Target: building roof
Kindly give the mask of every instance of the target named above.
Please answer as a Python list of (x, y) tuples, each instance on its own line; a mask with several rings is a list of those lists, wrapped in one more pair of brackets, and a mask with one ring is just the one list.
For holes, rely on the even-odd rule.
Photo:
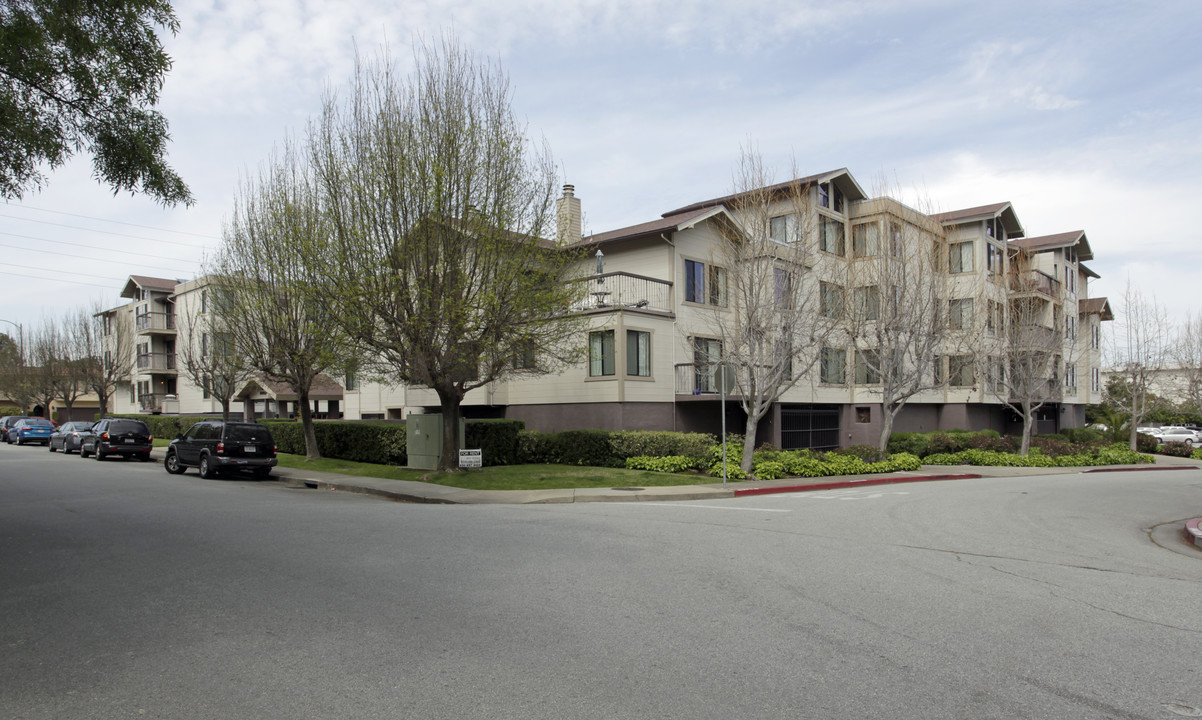
[[(298, 399), (296, 394), (288, 383), (271, 380), (260, 374), (249, 380), (246, 384), (236, 395), (236, 399), (250, 399), (258, 390), (262, 390), (266, 395), (275, 400), (294, 401)], [(328, 375), (321, 373), (314, 377), (309, 393), (309, 400), (341, 400), (345, 394), (341, 385)]]
[(1000, 217), (1006, 230), (1008, 238), (1021, 238), (1025, 233), (1010, 201), (934, 214), (930, 216), (945, 226)]
[(1083, 229), (1073, 231), (1036, 237), (1020, 238), (1009, 241), (1015, 246), (1033, 252), (1044, 252), (1056, 249), (1072, 247), (1077, 248), (1077, 256), (1083, 260), (1093, 260), (1093, 255)]
[[(769, 186), (763, 189), (770, 193), (781, 192), (798, 185), (807, 186), (825, 182), (834, 182), (849, 201), (864, 200), (868, 196), (854, 179), (846, 168), (836, 170), (787, 181)], [(663, 218), (703, 208), (710, 208), (720, 205), (737, 205), (738, 198), (747, 193), (736, 193), (699, 202), (665, 213)]]
[(587, 236), (580, 241), (566, 246), (570, 248), (581, 248), (601, 245), (642, 236), (656, 235), (669, 231), (679, 231), (691, 227), (708, 218), (726, 212), (721, 208), (709, 207), (665, 216), (659, 219), (614, 230)]
[(1082, 263), (1078, 263), (1078, 266), (1083, 274), (1093, 279), (1100, 279), (1101, 276), (1091, 269), (1086, 266)]
[(136, 289), (144, 289), (171, 293), (176, 286), (182, 282), (179, 280), (137, 275), (130, 275), (120, 294), (121, 297), (134, 298)]
[(1106, 297), (1098, 297), (1081, 300), (1078, 304), (1078, 311), (1080, 315), (1096, 314), (1100, 314), (1102, 320), (1113, 320), (1114, 317)]

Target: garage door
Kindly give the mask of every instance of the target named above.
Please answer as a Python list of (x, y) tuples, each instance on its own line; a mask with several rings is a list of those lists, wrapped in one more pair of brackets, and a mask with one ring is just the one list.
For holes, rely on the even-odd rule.
[(839, 446), (839, 411), (837, 406), (821, 405), (791, 405), (781, 407), (781, 449), (831, 449)]

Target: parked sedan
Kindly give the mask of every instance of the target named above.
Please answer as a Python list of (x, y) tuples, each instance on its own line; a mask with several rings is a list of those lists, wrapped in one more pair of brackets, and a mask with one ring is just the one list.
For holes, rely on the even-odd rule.
[(48, 444), (50, 435), (54, 432), (54, 424), (46, 418), (25, 418), (18, 421), (8, 430), (9, 442), (21, 445), (29, 443)]
[(1192, 447), (1196, 445), (1202, 444), (1202, 437), (1196, 431), (1183, 427), (1168, 427), (1163, 429), (1158, 438), (1159, 442), (1163, 443), (1176, 442), (1182, 442)]
[(9, 430), (18, 422), (27, 418), (28, 416), (16, 415), (18, 416), (6, 416), (0, 417), (0, 440), (6, 443), (9, 443), (8, 434)]
[(82, 437), (92, 428), (93, 422), (76, 421), (66, 423), (59, 427), (50, 435), (49, 446), (49, 451), (54, 452), (61, 449), (66, 454), (80, 450)]
[(81, 436), (80, 457), (94, 456), (98, 461), (103, 460), (110, 455), (134, 456), (143, 461), (149, 461), (153, 442), (153, 436), (145, 422), (133, 419), (117, 418), (107, 418), (99, 421), (85, 434)]

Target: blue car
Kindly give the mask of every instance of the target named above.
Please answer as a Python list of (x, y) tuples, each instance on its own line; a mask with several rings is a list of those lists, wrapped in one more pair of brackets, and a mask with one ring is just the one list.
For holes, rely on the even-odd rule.
[(52, 422), (44, 418), (26, 418), (17, 422), (9, 430), (9, 442), (21, 445), (28, 443), (35, 443), (47, 445), (55, 428)]

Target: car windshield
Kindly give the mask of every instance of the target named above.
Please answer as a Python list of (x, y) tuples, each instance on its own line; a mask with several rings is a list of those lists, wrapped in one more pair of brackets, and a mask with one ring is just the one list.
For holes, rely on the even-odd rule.
[(110, 424), (109, 431), (115, 433), (138, 433), (149, 434), (148, 427), (143, 423), (139, 421), (115, 421)]
[(265, 427), (254, 425), (228, 425), (227, 430), (226, 437), (228, 441), (237, 442), (271, 443), (272, 439), (270, 434)]
[(41, 418), (36, 418), (32, 419), (28, 419), (23, 422), (26, 427), (47, 427), (52, 426), (52, 423), (48, 420)]

